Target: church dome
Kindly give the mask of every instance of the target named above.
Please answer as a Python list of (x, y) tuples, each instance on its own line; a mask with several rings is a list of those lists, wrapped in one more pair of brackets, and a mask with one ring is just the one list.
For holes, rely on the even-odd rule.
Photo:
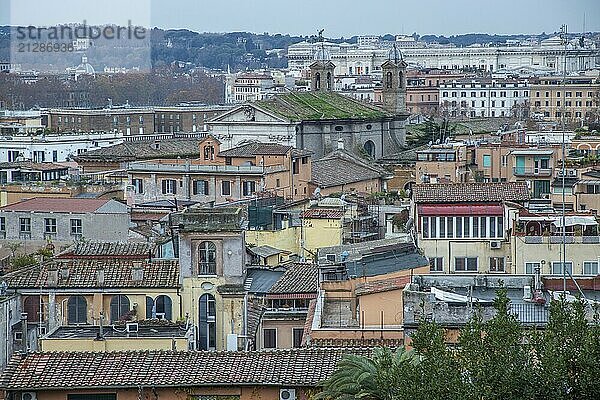
[(394, 44), (388, 53), (388, 60), (397, 63), (401, 61), (402, 61), (402, 54), (395, 44)]
[(91, 75), (95, 74), (95, 70), (92, 65), (88, 62), (88, 58), (85, 54), (83, 57), (82, 55), (82, 61), (80, 65), (76, 67), (76, 73), (83, 74), (87, 74)]

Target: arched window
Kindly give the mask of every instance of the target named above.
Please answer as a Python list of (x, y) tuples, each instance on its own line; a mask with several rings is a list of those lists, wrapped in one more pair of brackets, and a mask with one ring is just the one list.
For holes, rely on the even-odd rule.
[(67, 303), (68, 309), (67, 316), (68, 324), (83, 324), (87, 323), (87, 302), (84, 296), (70, 296)]
[(216, 311), (215, 298), (210, 294), (203, 294), (199, 300), (199, 329), (198, 336), (200, 350), (216, 350)]
[(156, 314), (155, 305), (153, 298), (149, 296), (146, 296), (146, 319), (149, 319), (156, 318)]
[(315, 88), (316, 90), (320, 90), (321, 86), (321, 74), (317, 72), (315, 75)]
[(155, 316), (162, 317), (167, 320), (172, 320), (172, 301), (170, 297), (166, 295), (159, 295), (156, 299), (154, 303), (155, 307)]
[(124, 295), (116, 295), (112, 297), (110, 304), (110, 314), (111, 322), (115, 322), (118, 321), (127, 314), (130, 310), (130, 303), (128, 297)]
[(388, 88), (392, 88), (393, 86), (393, 76), (392, 72), (387, 72), (386, 77), (386, 87)]
[(331, 90), (332, 86), (332, 79), (331, 72), (328, 72), (327, 75), (326, 89), (329, 90)]
[(401, 70), (399, 73), (399, 81), (398, 85), (400, 88), (404, 87), (403, 78), (403, 74)]
[(212, 242), (206, 241), (201, 243), (198, 247), (198, 275), (216, 275), (216, 245)]
[(366, 141), (364, 145), (364, 149), (370, 157), (375, 157), (375, 145), (373, 141), (369, 140), (367, 141)]
[(24, 299), (24, 312), (27, 313), (27, 323), (36, 323), (40, 322), (40, 314), (43, 321), (43, 303), (41, 306), (41, 300), (40, 296), (29, 296)]

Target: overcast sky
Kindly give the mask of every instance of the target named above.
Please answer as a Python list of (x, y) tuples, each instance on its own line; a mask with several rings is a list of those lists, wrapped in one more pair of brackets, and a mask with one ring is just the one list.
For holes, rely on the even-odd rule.
[(325, 36), (334, 37), (368, 34), (428, 34), (447, 35), (469, 33), (480, 33), (501, 34), (555, 32), (564, 23), (568, 23), (570, 32), (582, 32), (585, 14), (586, 31), (600, 31), (600, 0), (431, 0), (427, 1), (381, 0), (222, 0), (216, 1), (192, 0), (0, 0), (0, 24), (25, 25), (49, 25), (68, 22), (109, 23), (126, 24), (129, 19), (135, 24), (146, 25), (150, 19), (150, 25), (165, 28), (184, 28), (201, 32), (247, 31), (307, 35), (314, 34), (317, 28), (326, 28)]

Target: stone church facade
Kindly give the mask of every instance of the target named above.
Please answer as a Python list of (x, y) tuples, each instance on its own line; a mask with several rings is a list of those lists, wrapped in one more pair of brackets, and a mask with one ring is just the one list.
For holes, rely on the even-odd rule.
[(238, 106), (210, 121), (210, 133), (221, 141), (223, 148), (229, 148), (253, 141), (282, 144), (312, 151), (314, 160), (320, 158), (337, 148), (339, 139), (343, 140), (344, 148), (360, 156), (368, 156), (374, 159), (379, 159), (398, 152), (405, 143), (405, 122), (408, 116), (406, 109), (406, 64), (402, 59), (400, 52), (394, 48), (390, 52), (388, 59), (382, 66), (384, 79), (382, 83), (383, 107), (374, 106), (333, 92), (333, 73), (336, 66), (322, 53), (311, 66), (311, 92), (292, 92), (277, 94), (271, 98)]

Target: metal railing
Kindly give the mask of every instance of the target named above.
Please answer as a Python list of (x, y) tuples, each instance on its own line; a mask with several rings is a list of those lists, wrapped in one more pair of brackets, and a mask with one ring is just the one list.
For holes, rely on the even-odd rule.
[(552, 168), (546, 168), (524, 167), (519, 167), (515, 166), (513, 169), (513, 176), (538, 176), (547, 177), (552, 176)]

